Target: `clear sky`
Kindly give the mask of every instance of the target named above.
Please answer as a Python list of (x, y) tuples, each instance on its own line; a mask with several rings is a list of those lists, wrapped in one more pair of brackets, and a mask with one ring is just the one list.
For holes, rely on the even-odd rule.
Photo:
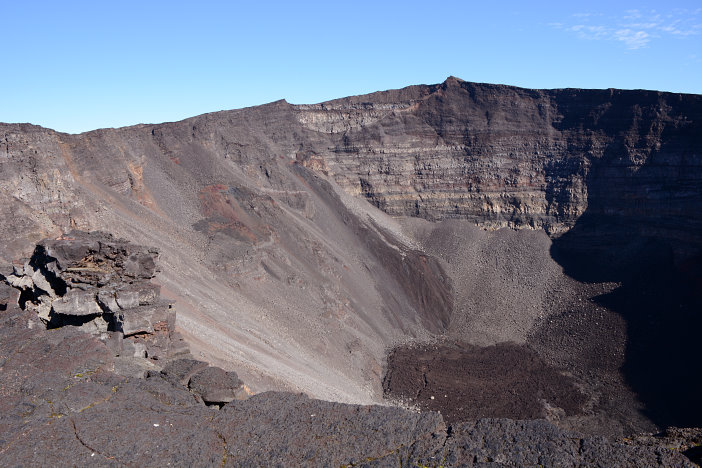
[(261, 104), (283, 98), (292, 103), (308, 103), (416, 84), (439, 83), (452, 74), (467, 81), (498, 83), (534, 88), (640, 88), (702, 94), (702, 1), (592, 1), (588, 2), (464, 1), (357, 1), (353, 2), (179, 1), (0, 1), (1, 72), (0, 122), (29, 122), (72, 133), (98, 128), (178, 120), (206, 112)]

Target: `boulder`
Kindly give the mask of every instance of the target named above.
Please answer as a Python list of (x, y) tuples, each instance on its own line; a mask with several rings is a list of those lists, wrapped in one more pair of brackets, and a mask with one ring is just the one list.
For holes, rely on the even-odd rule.
[(116, 300), (115, 291), (108, 289), (100, 289), (97, 294), (97, 300), (101, 307), (105, 310), (113, 313), (118, 312), (120, 308)]
[(192, 359), (175, 359), (164, 366), (161, 372), (164, 378), (169, 381), (185, 386), (187, 386), (192, 376), (208, 367), (208, 363)]
[(104, 313), (96, 299), (96, 290), (91, 290), (83, 291), (76, 289), (72, 289), (65, 295), (56, 299), (52, 303), (53, 312), (63, 315), (82, 316), (97, 315)]
[(191, 390), (200, 395), (205, 402), (209, 404), (224, 404), (237, 399), (245, 399), (247, 394), (243, 387), (243, 382), (240, 380), (235, 372), (229, 372), (217, 367), (209, 367), (191, 376), (188, 386)]
[(140, 333), (154, 334), (154, 329), (156, 324), (169, 323), (169, 317), (174, 313), (170, 307), (170, 303), (165, 301), (160, 301), (154, 304), (139, 306), (121, 311), (118, 316), (118, 321), (120, 322), (122, 331), (126, 337), (128, 336)]
[(140, 284), (130, 285), (116, 291), (114, 296), (118, 305), (122, 309), (127, 309), (137, 307), (141, 305), (146, 305), (151, 304), (158, 300), (160, 293), (160, 286), (149, 283), (138, 283)]

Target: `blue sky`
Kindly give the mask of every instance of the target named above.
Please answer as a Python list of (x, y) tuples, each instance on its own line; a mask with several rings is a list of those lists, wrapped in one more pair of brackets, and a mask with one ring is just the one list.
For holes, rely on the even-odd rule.
[(404, 1), (308, 2), (200, 2), (18, 1), (2, 0), (0, 36), (2, 43), (0, 122), (29, 122), (72, 133), (98, 128), (178, 120), (206, 112), (256, 105), (284, 98), (293, 103), (309, 103), (414, 84), (439, 83), (452, 74), (468, 81), (499, 83), (534, 88), (641, 88), (702, 94), (702, 1), (640, 2), (615, 1), (569, 2)]

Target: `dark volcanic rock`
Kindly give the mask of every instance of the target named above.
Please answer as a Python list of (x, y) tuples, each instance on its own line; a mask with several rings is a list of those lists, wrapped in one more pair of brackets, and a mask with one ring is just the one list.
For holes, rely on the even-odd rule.
[(376, 406), (358, 406), (312, 400), (303, 395), (270, 392), (254, 396), (245, 402), (233, 402), (225, 406), (215, 420), (219, 424), (228, 452), (227, 462), (233, 466), (280, 466), (292, 463), (313, 466), (338, 466), (367, 463), (392, 455), (394, 465), (414, 452), (425, 453), (439, 451), (445, 439), (445, 425), (440, 415), (433, 413), (418, 414), (397, 408)]
[(206, 362), (190, 359), (175, 359), (166, 364), (161, 371), (164, 377), (171, 382), (181, 384), (179, 385), (187, 386), (191, 378), (194, 374), (203, 370), (209, 366)]
[(151, 378), (144, 380), (135, 380), (119, 383), (110, 389), (109, 399), (71, 416), (74, 421), (76, 436), (87, 446), (91, 447), (104, 459), (113, 459), (121, 465), (159, 466), (169, 464), (211, 466), (221, 462), (222, 446), (215, 429), (210, 423), (211, 411), (200, 405), (192, 394), (159, 378)]
[(456, 425), (447, 441), (445, 451), (444, 466), (494, 466), (517, 467), (527, 466), (582, 467), (603, 466), (614, 467), (657, 466), (694, 466), (690, 461), (673, 451), (662, 448), (628, 446), (610, 442), (601, 437), (583, 437), (577, 434), (563, 431), (544, 421), (518, 421), (502, 419), (483, 419), (483, 420)]
[(643, 434), (623, 439), (624, 444), (629, 444), (637, 446), (660, 447), (664, 447), (681, 452), (692, 461), (698, 465), (702, 465), (702, 428), (680, 428), (670, 427), (663, 432), (655, 435), (649, 434)]
[(103, 311), (96, 299), (96, 295), (94, 290), (82, 291), (84, 290), (76, 289), (52, 301), (51, 306), (55, 314), (72, 316), (80, 316), (101, 315)]
[[(160, 286), (150, 283), (156, 272), (157, 251), (138, 246), (104, 233), (75, 231), (59, 239), (42, 241), (38, 244), (31, 258), (21, 267), (17, 266), (5, 281), (21, 291), (20, 306), (36, 312), (38, 317), (50, 328), (72, 325), (104, 341), (115, 356), (125, 355), (161, 359), (175, 355), (183, 349), (171, 344), (181, 339), (175, 331), (175, 313), (170, 303), (160, 298)], [(125, 345), (123, 338), (130, 340)]]
[(310, 466), (344, 466), (351, 465), (374, 466), (501, 466), (510, 467), (533, 466), (585, 467), (594, 466), (622, 467), (643, 466), (695, 466), (679, 453), (656, 446), (630, 446), (611, 442), (601, 437), (584, 437), (579, 434), (561, 430), (545, 421), (518, 421), (503, 419), (484, 419), (446, 427), (439, 413), (413, 413), (397, 408), (346, 405), (311, 400), (301, 395), (278, 393), (264, 393), (243, 402), (229, 403), (215, 419), (227, 448), (227, 464), (234, 466), (281, 466), (291, 464)]
[(205, 402), (211, 404), (224, 404), (236, 399), (244, 399), (248, 396), (246, 392), (243, 388), (243, 383), (238, 377), (236, 373), (232, 371), (228, 372), (216, 367), (208, 367), (196, 373), (190, 378), (188, 386), (192, 391), (200, 395)]
[(580, 414), (586, 399), (571, 380), (543, 362), (534, 352), (525, 347), (512, 344), (503, 344), (487, 347), (480, 347), (463, 344), (440, 344), (436, 345), (416, 345), (395, 348), (389, 355), (384, 386), (387, 396), (401, 400), (408, 404), (415, 404), (426, 410), (440, 411), (448, 423), (490, 417), (495, 418), (532, 419)]

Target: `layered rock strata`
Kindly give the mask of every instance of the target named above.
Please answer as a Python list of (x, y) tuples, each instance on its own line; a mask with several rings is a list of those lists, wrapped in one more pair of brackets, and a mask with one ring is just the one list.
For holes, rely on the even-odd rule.
[(348, 191), (365, 198), (392, 215), (419, 216), (432, 220), (451, 218), (469, 219), (485, 227), (543, 228), (554, 236), (567, 231), (587, 209), (590, 215), (615, 216), (635, 230), (671, 240), (693, 242), (699, 249), (699, 238), (690, 234), (700, 227), (701, 220), (694, 212), (700, 197), (702, 170), (699, 149), (702, 144), (702, 97), (647, 91), (598, 90), (530, 90), (503, 86), (470, 83), (451, 77), (443, 83), (342, 99), (318, 105), (293, 108), (301, 125), (328, 137), (333, 144), (322, 152), (322, 157), (336, 181)]

